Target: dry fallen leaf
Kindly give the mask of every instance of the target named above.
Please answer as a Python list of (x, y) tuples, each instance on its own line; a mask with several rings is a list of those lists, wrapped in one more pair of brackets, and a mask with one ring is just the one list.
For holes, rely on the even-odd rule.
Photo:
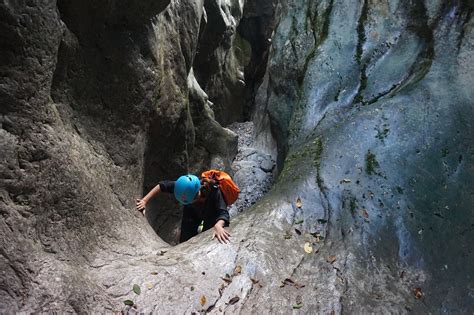
[(302, 202), (300, 198), (298, 197), (296, 201), (296, 206), (297, 208), (301, 208), (302, 206)]
[(420, 299), (423, 298), (424, 295), (421, 289), (422, 288), (415, 288), (413, 291), (416, 299)]
[(282, 285), (280, 285), (280, 287), (284, 287), (286, 285), (294, 285), (295, 282), (291, 279), (290, 278), (286, 278), (283, 282), (282, 280)]
[(332, 255), (327, 258), (327, 262), (331, 264), (335, 262), (337, 258), (336, 257), (335, 255)]
[(362, 209), (361, 211), (363, 216), (368, 219), (369, 217), (369, 215), (366, 209)]
[(240, 299), (240, 298), (236, 296), (234, 297), (233, 298), (229, 300), (228, 304), (231, 305), (233, 305), (239, 301)]
[(260, 281), (254, 278), (250, 278), (250, 280), (251, 280), (253, 284), (256, 284)]
[(139, 285), (138, 284), (134, 284), (132, 289), (135, 294), (140, 295), (141, 293), (141, 289)]
[(221, 279), (228, 283), (231, 283), (232, 281), (232, 279), (231, 278), (226, 276), (227, 277), (222, 277)]
[(147, 287), (150, 291), (153, 287), (153, 284), (149, 283), (148, 282)]
[(238, 264), (235, 268), (234, 273), (239, 274), (241, 273), (241, 266), (239, 265)]
[(299, 295), (297, 295), (296, 298), (296, 304), (302, 304), (302, 297)]
[(304, 249), (307, 254), (308, 252), (308, 254), (313, 252), (313, 248), (311, 243), (310, 242), (306, 242), (304, 246)]
[(343, 179), (339, 182), (342, 184), (343, 183), (351, 183), (351, 180), (349, 179)]
[(158, 272), (151, 272), (151, 275), (158, 275)]
[(222, 296), (222, 294), (225, 288), (225, 283), (222, 283), (218, 290), (220, 296)]
[(203, 294), (200, 298), (200, 302), (201, 306), (204, 306), (206, 303), (206, 298)]
[(293, 309), (298, 309), (302, 308), (303, 304), (302, 303), (300, 304), (295, 304), (293, 305)]
[(306, 285), (302, 285), (297, 283), (293, 280), (290, 278), (286, 278), (283, 282), (282, 280), (282, 285), (280, 285), (280, 287), (284, 287), (285, 285), (294, 286), (299, 289), (300, 288), (304, 287)]

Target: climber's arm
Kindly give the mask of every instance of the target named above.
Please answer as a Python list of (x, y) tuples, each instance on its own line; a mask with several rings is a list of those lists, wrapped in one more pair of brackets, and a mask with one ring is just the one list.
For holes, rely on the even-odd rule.
[(229, 226), (230, 216), (222, 194), (219, 190), (216, 195), (216, 200), (215, 200), (218, 212), (217, 214), (216, 223), (214, 224), (214, 228), (213, 235), (217, 238), (219, 242), (223, 243), (227, 243), (230, 239), (230, 233), (223, 228)]
[(145, 209), (148, 202), (156, 195), (160, 192), (174, 193), (174, 181), (162, 181), (157, 185), (141, 199), (137, 199), (136, 202), (136, 206), (137, 210), (143, 212), (144, 215), (145, 211)]

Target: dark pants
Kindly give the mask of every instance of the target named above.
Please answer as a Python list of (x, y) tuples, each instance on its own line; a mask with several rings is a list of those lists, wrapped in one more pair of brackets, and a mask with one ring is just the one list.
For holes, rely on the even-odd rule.
[(183, 215), (181, 223), (181, 228), (180, 243), (188, 240), (199, 233), (197, 231), (202, 219), (199, 213), (200, 211), (195, 207), (191, 205), (183, 207)]

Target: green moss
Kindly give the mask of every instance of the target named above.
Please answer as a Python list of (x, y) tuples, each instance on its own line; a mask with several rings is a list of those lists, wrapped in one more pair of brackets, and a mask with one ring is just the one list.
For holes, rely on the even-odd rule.
[(444, 158), (449, 154), (449, 150), (447, 148), (443, 148), (441, 151), (442, 157)]
[(331, 1), (320, 17), (318, 17), (318, 12), (316, 9), (312, 15), (311, 9), (309, 4), (306, 14), (306, 29), (308, 32), (308, 26), (309, 24), (314, 40), (314, 44), (310, 51), (306, 57), (302, 72), (298, 78), (299, 84), (301, 84), (307, 71), (308, 67), (310, 61), (315, 58), (317, 53), (317, 49), (321, 44), (327, 38), (329, 30), (330, 20), (330, 15), (332, 11), (333, 5), (333, 0)]
[(377, 160), (375, 154), (373, 154), (369, 149), (366, 155), (366, 173), (369, 175), (374, 175), (372, 174), (379, 175), (381, 175), (375, 170), (379, 168), (379, 164)]
[(278, 181), (289, 181), (293, 182), (299, 180), (308, 171), (307, 167), (312, 165), (307, 163), (308, 160), (313, 161), (313, 167), (316, 168), (317, 174), (317, 182), (321, 190), (323, 186), (323, 182), (319, 174), (320, 172), (320, 161), (323, 150), (322, 140), (318, 138), (310, 143), (302, 147), (298, 151), (293, 151), (289, 154), (285, 160), (285, 164), (283, 169), (279, 177)]
[(361, 64), (362, 55), (363, 51), (363, 46), (366, 41), (365, 28), (365, 22), (367, 21), (368, 13), (368, 2), (369, 1), (365, 0), (364, 1), (360, 17), (359, 18), (357, 27), (358, 41), (356, 49), (356, 53), (355, 58), (358, 63)]
[(357, 103), (362, 103), (364, 106), (365, 104), (364, 99), (362, 95), (362, 92), (366, 89), (368, 80), (366, 72), (367, 65), (363, 65), (361, 68), (360, 79), (360, 83), (357, 94), (356, 95), (354, 98), (354, 102)]
[(314, 142), (315, 146), (314, 151), (314, 158), (313, 156), (314, 165), (316, 169), (317, 173), (316, 178), (317, 183), (320, 190), (323, 190), (323, 181), (320, 174), (321, 158), (323, 151), (323, 144), (321, 138), (317, 138)]
[(388, 127), (388, 125), (384, 124), (383, 127), (383, 129), (376, 128), (377, 133), (376, 138), (377, 138), (381, 140), (385, 140), (383, 139), (387, 138), (388, 134), (390, 130)]
[(330, 19), (330, 15), (332, 11), (333, 7), (333, 0), (331, 0), (330, 4), (324, 12), (322, 17), (323, 23), (320, 35), (320, 40), (321, 42), (325, 40), (327, 38), (329, 31)]
[(295, 37), (296, 36), (298, 35), (298, 25), (296, 16), (293, 15), (292, 18), (291, 30)]
[(312, 48), (308, 55), (307, 55), (305, 59), (305, 63), (303, 67), (303, 69), (300, 76), (298, 78), (298, 83), (301, 85), (303, 81), (307, 71), (309, 63), (316, 55), (317, 47), (316, 45), (312, 47)]
[(353, 196), (350, 201), (350, 211), (353, 217), (354, 215), (355, 217), (357, 204), (356, 201), (356, 200)]

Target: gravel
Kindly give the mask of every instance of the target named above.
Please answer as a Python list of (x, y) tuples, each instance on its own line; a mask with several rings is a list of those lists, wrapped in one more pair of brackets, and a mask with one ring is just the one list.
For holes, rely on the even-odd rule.
[(258, 150), (252, 146), (254, 142), (254, 127), (253, 122), (249, 122), (237, 123), (237, 122), (226, 127), (238, 134), (238, 152), (232, 164), (232, 168), (234, 172), (233, 179), (241, 190), (238, 200), (230, 207), (229, 212), (232, 217), (239, 213), (244, 211), (258, 201), (271, 187), (274, 181), (274, 176), (273, 172), (276, 164), (273, 157)]

